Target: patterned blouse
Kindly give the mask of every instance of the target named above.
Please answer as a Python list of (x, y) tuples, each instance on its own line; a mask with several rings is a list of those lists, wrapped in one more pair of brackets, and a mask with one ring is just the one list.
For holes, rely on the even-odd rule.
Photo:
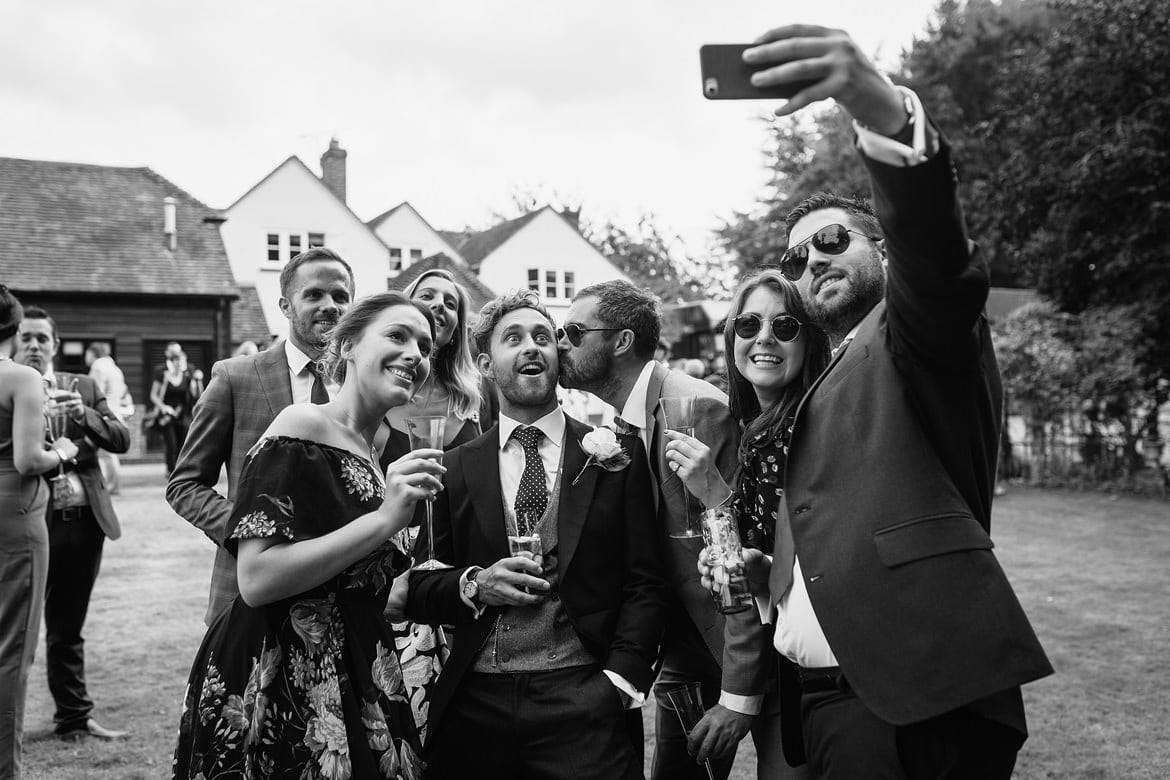
[(784, 473), (793, 423), (792, 418), (786, 418), (780, 426), (780, 435), (776, 436), (773, 430), (762, 432), (751, 440), (746, 457), (741, 464), (736, 493), (732, 505), (739, 520), (741, 538), (745, 547), (753, 547), (771, 555), (774, 546), (777, 515), (783, 495)]

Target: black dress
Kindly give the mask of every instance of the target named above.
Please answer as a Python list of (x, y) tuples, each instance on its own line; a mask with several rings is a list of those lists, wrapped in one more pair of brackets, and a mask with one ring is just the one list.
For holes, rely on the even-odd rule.
[(776, 519), (783, 493), (784, 474), (793, 420), (789, 417), (778, 427), (758, 435), (749, 442), (746, 457), (741, 465), (737, 487), (732, 504), (736, 516), (739, 520), (739, 530), (743, 546), (758, 549), (770, 555), (774, 549)]
[[(173, 768), (175, 778), (400, 778), (411, 780), (422, 776), (421, 748), (389, 625), (381, 618), (393, 578), (409, 566), (409, 558), (390, 541), (324, 584), (265, 606), (251, 608), (239, 597), (210, 625), (194, 662), (186, 692)], [(377, 508), (384, 498), (384, 482), (370, 462), (347, 451), (320, 443), (288, 437), (264, 439), (245, 465), (228, 533), (228, 549), (234, 553), (239, 539), (281, 537), (293, 542), (322, 536)]]
[[(404, 621), (391, 624), (396, 650), (402, 669), (408, 697), (421, 738), (425, 739), (427, 719), (433, 689), (450, 653), (448, 639), (442, 627)], [(380, 458), (383, 475), (388, 465), (410, 451), (409, 438), (407, 434), (389, 426), (389, 436)], [(420, 560), (426, 557), (426, 535), (418, 531), (425, 522), (425, 509), (420, 501), (408, 536), (418, 544), (411, 544), (416, 558)], [(475, 439), (480, 435), (479, 423), (469, 418), (444, 449), (449, 450)]]

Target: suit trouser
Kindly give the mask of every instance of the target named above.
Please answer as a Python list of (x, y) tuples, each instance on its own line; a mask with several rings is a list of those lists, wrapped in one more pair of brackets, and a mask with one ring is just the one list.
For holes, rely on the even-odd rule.
[(85, 681), (84, 640), (82, 633), (94, 584), (99, 572), (105, 535), (99, 526), (91, 508), (86, 506), (65, 510), (50, 510), (48, 514), (49, 539), (50, 543), (48, 579), (45, 595), (44, 614), (46, 633), (46, 663), (49, 688), (55, 703), (54, 723), (56, 731), (63, 732), (82, 727), (94, 706), (88, 695)]
[[(812, 777), (818, 780), (851, 780), (861, 777), (878, 780), (1009, 780), (1024, 736), (1014, 729), (964, 708), (924, 721), (904, 726), (895, 726), (881, 720), (866, 707), (842, 678), (841, 689), (806, 692), (801, 695), (801, 709), (808, 766)], [(1016, 688), (990, 698), (1018, 698), (1020, 689)]]
[[(14, 516), (0, 512), (0, 780), (19, 778), (22, 757), (21, 744), (27, 683), (39, 633), (49, 554), (47, 532), (41, 519), (43, 509), (37, 507), (35, 516)], [(0, 485), (0, 502), (6, 510), (11, 502), (5, 494), (4, 486)], [(40, 490), (48, 489), (42, 484)]]
[[(705, 710), (717, 704), (720, 696), (722, 671), (688, 615), (681, 609), (672, 613), (663, 642), (663, 658), (662, 667), (654, 686), (655, 712), (655, 743), (651, 774), (652, 780), (707, 780), (706, 770), (687, 751), (687, 737), (666, 692), (688, 682), (699, 681)], [(761, 713), (754, 719), (751, 732), (757, 755), (757, 777), (761, 780), (798, 780), (806, 777), (804, 767), (790, 767), (783, 757), (778, 695), (774, 692), (765, 697)], [(735, 756), (734, 752), (723, 760), (710, 760), (716, 780), (725, 780), (731, 772)]]
[(619, 693), (599, 666), (588, 665), (543, 672), (508, 674), (465, 673), (427, 745), (427, 780), (495, 779), (631, 780), (644, 777), (631, 723), (637, 718), (639, 740), (641, 710), (625, 710)]

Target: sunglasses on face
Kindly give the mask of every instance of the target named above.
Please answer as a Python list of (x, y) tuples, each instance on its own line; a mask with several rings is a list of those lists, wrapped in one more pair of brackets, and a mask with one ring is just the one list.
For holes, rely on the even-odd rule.
[(576, 347), (580, 346), (585, 334), (591, 332), (614, 332), (624, 330), (621, 328), (587, 328), (575, 323), (570, 323), (558, 329), (556, 333), (558, 340), (566, 337), (572, 346)]
[(793, 281), (799, 280), (806, 270), (809, 254), (809, 244), (823, 254), (834, 255), (844, 254), (851, 244), (849, 234), (857, 235), (875, 242), (879, 239), (847, 228), (839, 224), (830, 224), (818, 230), (808, 238), (801, 242), (788, 248), (781, 259), (780, 268), (782, 275)]
[[(797, 338), (803, 325), (798, 319), (791, 315), (783, 314), (772, 319), (770, 325), (772, 334), (779, 342), (790, 342)], [(761, 332), (763, 325), (763, 320), (757, 313), (741, 314), (733, 319), (733, 331), (739, 338), (750, 339), (754, 338)]]

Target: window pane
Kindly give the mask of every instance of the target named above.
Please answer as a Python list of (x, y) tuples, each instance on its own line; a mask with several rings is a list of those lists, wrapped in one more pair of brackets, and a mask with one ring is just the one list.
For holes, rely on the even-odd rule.
[(321, 247), (325, 247), (325, 234), (317, 232), (318, 233), (310, 232), (308, 235), (308, 244), (309, 248)]
[(289, 259), (291, 259), (301, 252), (301, 236), (296, 234), (289, 234)]
[(575, 294), (575, 273), (571, 271), (566, 271), (563, 275), (563, 290), (565, 299), (571, 299)]
[(422, 260), (422, 249), (410, 249), (410, 257), (412, 261)]
[(555, 298), (557, 295), (557, 273), (554, 271), (546, 271), (545, 277), (546, 279), (546, 289), (545, 296), (548, 298)]
[(539, 291), (540, 287), (539, 278), (539, 269), (528, 269), (528, 289), (535, 291)]
[(279, 262), (280, 258), (280, 234), (267, 234), (267, 260), (272, 261)]

